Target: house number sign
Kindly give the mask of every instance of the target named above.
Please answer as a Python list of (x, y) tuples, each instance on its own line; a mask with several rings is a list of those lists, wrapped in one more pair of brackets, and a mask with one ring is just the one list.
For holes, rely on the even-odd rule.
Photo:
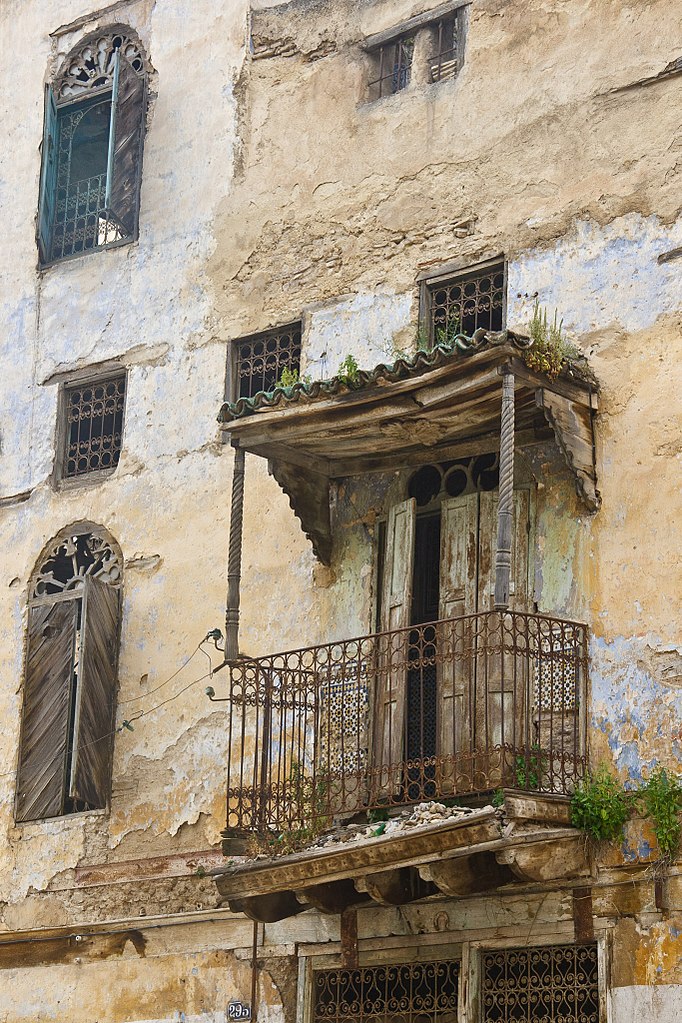
[(227, 1021), (247, 1021), (251, 1019), (251, 1006), (239, 1001), (233, 1001), (228, 1004), (227, 1011)]

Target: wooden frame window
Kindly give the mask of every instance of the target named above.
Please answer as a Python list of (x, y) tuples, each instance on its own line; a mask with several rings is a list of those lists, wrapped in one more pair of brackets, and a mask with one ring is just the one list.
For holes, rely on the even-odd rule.
[(101, 529), (72, 527), (50, 544), (33, 575), (29, 607), (25, 678), (15, 809), (19, 823), (106, 807), (109, 795), (114, 707), (117, 672), (122, 572), (122, 558), (116, 544)]
[(394, 29), (368, 37), (363, 45), (371, 60), (371, 68), (368, 79), (368, 99), (372, 101), (404, 90), (413, 82), (419, 86), (455, 78), (463, 64), (466, 24), (466, 5), (460, 1), (442, 4), (430, 11), (412, 18)]
[(61, 454), (58, 476), (61, 480), (72, 482), (86, 476), (90, 478), (111, 475), (117, 467), (121, 454), (124, 422), (126, 379), (125, 371), (105, 377), (88, 378), (66, 385), (63, 389), (60, 406), (60, 446)]
[(139, 42), (131, 31), (118, 29), (89, 37), (68, 55), (56, 80), (46, 86), (39, 205), (36, 232), (40, 263), (44, 265), (91, 250), (129, 241), (137, 237), (142, 154), (147, 98), (145, 62)]
[(300, 371), (302, 324), (299, 321), (264, 332), (242, 338), (232, 343), (228, 355), (227, 400), (233, 401), (239, 398), (250, 398), (260, 392), (273, 390), (281, 380), (284, 370), (297, 379)]
[(432, 274), (422, 280), (421, 311), (421, 322), (431, 345), (451, 344), (455, 336), (460, 333), (470, 337), (479, 329), (498, 331), (503, 329), (506, 321), (506, 303), (507, 281), (505, 260), (501, 258), (476, 265), (450, 271), (446, 268), (438, 274)]

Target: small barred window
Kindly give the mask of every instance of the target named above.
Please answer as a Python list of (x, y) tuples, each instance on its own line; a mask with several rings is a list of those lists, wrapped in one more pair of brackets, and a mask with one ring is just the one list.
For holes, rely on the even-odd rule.
[(441, 20), (434, 26), (434, 43), (430, 60), (431, 81), (436, 82), (456, 77), (460, 67), (459, 57), (458, 16), (454, 15)]
[(242, 339), (235, 344), (235, 398), (244, 397), (249, 398), (262, 391), (272, 391), (282, 380), (282, 373), (289, 384), (299, 377), (301, 353), (301, 322)]
[(374, 71), (369, 80), (369, 99), (373, 100), (396, 93), (406, 88), (410, 81), (415, 38), (413, 35), (404, 35), (372, 51), (372, 56), (374, 64)]
[(500, 262), (478, 269), (474, 268), (442, 280), (428, 282), (427, 289), (428, 328), (432, 344), (448, 344), (459, 332), (471, 337), (477, 329), (482, 328), (488, 331), (500, 331), (504, 326), (506, 284), (504, 264)]
[(376, 1023), (380, 1021), (395, 1023), (453, 1023), (457, 1019), (459, 962), (455, 960), (443, 960), (434, 962), (395, 964), (355, 969), (339, 969), (315, 972), (313, 1023), (343, 1023), (350, 1018), (360, 1023)]
[(66, 392), (66, 445), (63, 472), (64, 478), (74, 478), (96, 471), (113, 471), (118, 464), (121, 453), (125, 394), (125, 374), (110, 379), (68, 388)]

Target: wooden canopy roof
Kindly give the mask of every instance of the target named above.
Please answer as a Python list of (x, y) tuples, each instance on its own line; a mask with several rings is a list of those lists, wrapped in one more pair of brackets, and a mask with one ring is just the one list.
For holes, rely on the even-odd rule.
[(350, 379), (340, 377), (312, 384), (301, 383), (223, 405), (219, 418), (233, 445), (268, 459), (269, 469), (287, 495), (319, 559), (328, 565), (331, 554), (329, 480), (463, 457), (499, 449), (502, 372), (511, 369), (515, 380), (516, 447), (553, 434), (575, 478), (577, 492), (590, 511), (598, 509), (600, 501), (596, 485), (593, 420), (597, 404), (596, 385), (566, 367), (556, 381), (527, 369), (520, 352), (529, 342), (505, 332), (450, 346), (441, 346)]

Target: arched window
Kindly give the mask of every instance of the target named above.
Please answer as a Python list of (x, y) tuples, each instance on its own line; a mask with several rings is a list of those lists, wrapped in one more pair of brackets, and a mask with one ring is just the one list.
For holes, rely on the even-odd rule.
[(46, 263), (92, 249), (130, 240), (137, 236), (143, 138), (146, 109), (146, 60), (140, 42), (131, 29), (114, 25), (110, 30), (89, 35), (65, 59), (53, 83), (46, 87), (40, 194), (37, 236), (41, 263)]
[(122, 574), (122, 557), (117, 545), (103, 529), (86, 524), (65, 529), (47, 546), (32, 576), (29, 604), (26, 665), (16, 798), (16, 820), (27, 821), (105, 807), (109, 795), (115, 690), (116, 686)]

